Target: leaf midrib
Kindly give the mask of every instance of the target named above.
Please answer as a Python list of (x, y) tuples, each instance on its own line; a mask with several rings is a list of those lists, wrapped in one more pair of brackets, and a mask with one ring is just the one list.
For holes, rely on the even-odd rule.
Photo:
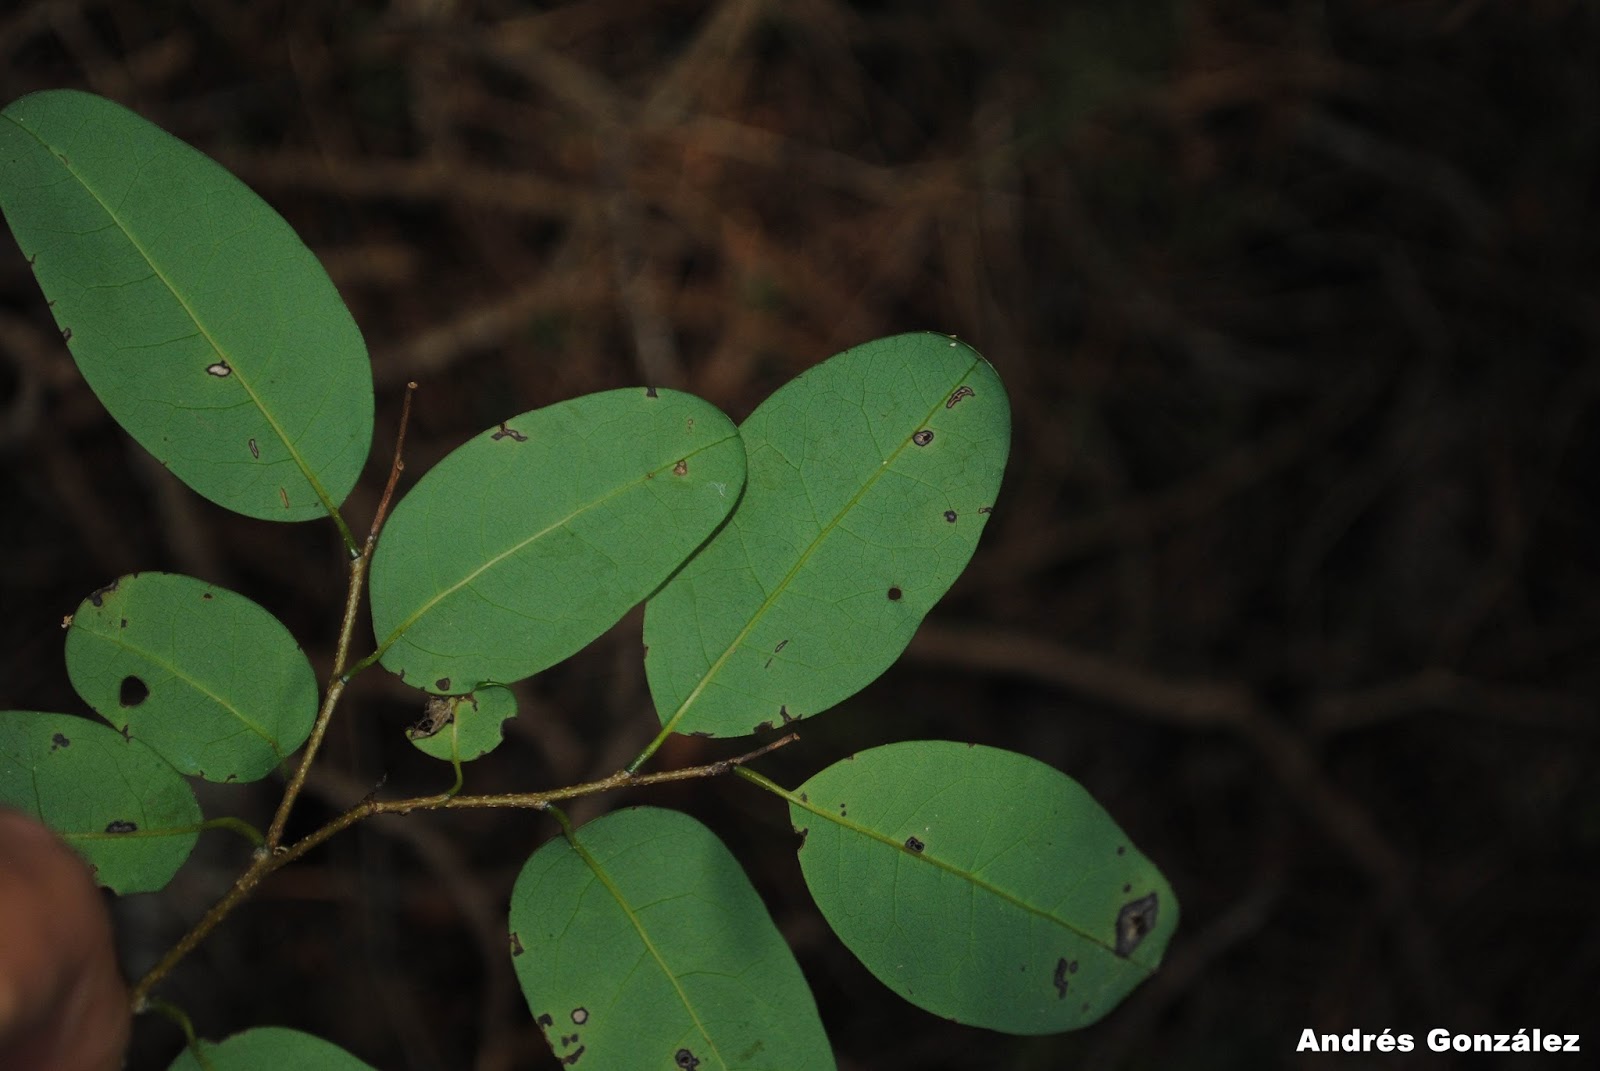
[[(715, 661), (711, 665), (663, 726), (661, 738), (673, 732), (712, 681), (753, 631), (764, 615), (787, 589), (793, 579), (844, 519), (905, 451), (912, 440), (908, 434), (891, 455), (883, 460), (853, 496), (818, 533), (792, 566)], [(948, 397), (948, 392), (934, 402), (917, 427), (925, 427)], [(952, 390), (960, 386), (982, 362), (981, 357), (976, 357), (956, 380)], [(738, 523), (737, 508), (728, 522), (730, 529)]]
[(694, 458), (740, 436), (735, 428), (733, 433), (668, 462), (663, 462), (643, 476), (621, 484), (601, 497), (594, 499), (493, 556), (452, 584), (442, 589), (397, 625), (378, 647), (371, 660), (380, 660), (405, 633), (441, 602), (467, 587), (474, 581), (492, 568), (575, 519), (638, 487), (682, 460)]
[(870, 827), (862, 825), (812, 803), (796, 793), (785, 792), (784, 796), (791, 805), (807, 811), (840, 827), (884, 845), (899, 853), (936, 867), (981, 889), (1028, 913), (1065, 929), (1090, 944), (1099, 947), (1119, 961), (1128, 963), (1140, 969), (1147, 977), (1154, 972), (1129, 956), (1118, 956), (1113, 946), (1086, 932), (1071, 922), (1032, 904), (980, 877), (944, 861), (926, 850), (914, 853), (907, 850), (902, 843)]
[(669, 981), (697, 1030), (705, 1040), (718, 1064), (725, 1069), (729, 1066), (698, 1014), (676, 973), (672, 971), (636, 913), (601, 864), (579, 841), (575, 830), (568, 830), (565, 835), (569, 844), (611, 895), (636, 932), (654, 961)]

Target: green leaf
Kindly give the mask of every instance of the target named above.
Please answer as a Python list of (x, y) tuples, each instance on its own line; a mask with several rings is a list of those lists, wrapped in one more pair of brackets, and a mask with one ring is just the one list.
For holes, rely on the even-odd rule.
[(875, 976), (915, 1005), (954, 1021), (1019, 1034), (1042, 1034), (1081, 1028), (1101, 1018), (1156, 969), (1178, 921), (1178, 903), (1164, 878), (1079, 784), (1052, 768), (1022, 754), (958, 743), (914, 741), (867, 750), (821, 771), (790, 795), (791, 821), (803, 838), (798, 858), (817, 905), (840, 938)]
[(329, 1042), (309, 1034), (281, 1027), (261, 1027), (247, 1030), (216, 1043), (201, 1041), (199, 1046), (206, 1060), (203, 1065), (190, 1050), (185, 1050), (170, 1066), (168, 1071), (337, 1071), (375, 1071), (372, 1067)]
[(373, 403), (370, 367), (359, 331), (324, 270), (282, 217), (216, 162), (115, 103), (82, 92), (54, 89), (23, 97), (0, 113), (0, 204), (80, 370), (113, 417), (142, 445), (198, 493), (229, 509), (264, 520), (300, 521), (333, 512), (359, 476), (371, 444)]
[(734, 426), (715, 406), (682, 392), (641, 388), (590, 395), (511, 418), (479, 435), (446, 457), (399, 503), (386, 525), (371, 567), (372, 614), (384, 666), (414, 685), (441, 694), (463, 694), (486, 682), (510, 683), (562, 661), (599, 635), (661, 583), (727, 517), (744, 485), (744, 453)]
[(508, 689), (497, 686), (486, 686), (464, 696), (441, 696), (428, 699), (424, 718), (406, 730), (406, 737), (423, 753), (445, 761), (467, 762), (489, 753), (503, 740), (503, 723), (517, 713), (515, 695)]
[(526, 1000), (559, 1061), (596, 1071), (677, 1068), (803, 1071), (835, 1067), (811, 994), (793, 956), (737, 862), (714, 834), (689, 816), (663, 809), (639, 808), (616, 812), (542, 846), (523, 868), (512, 894), (510, 921), (513, 960)]
[(311, 666), (287, 629), (265, 609), (240, 595), (187, 576), (151, 572), (125, 576), (88, 596), (73, 615), (66, 642), (67, 671), (78, 694), (113, 726), (149, 746), (181, 772), (215, 781), (252, 781), (267, 775), (305, 741), (316, 717), (317, 687)]
[(972, 348), (939, 334), (914, 334), (883, 339), (851, 349), (806, 372), (771, 396), (740, 427), (750, 464), (746, 493), (731, 521), (648, 605), (645, 621), (646, 669), (656, 708), (666, 730), (736, 737), (826, 710), (872, 682), (901, 654), (926, 613), (951, 585), (968, 562), (994, 503), (1009, 444), (1009, 407), (995, 371)]
[(155, 891), (164, 887), (192, 851), (203, 816), (188, 783), (153, 751), (94, 721), (62, 714), (21, 711), (0, 711), (0, 803), (33, 816), (54, 830), (89, 862), (99, 883), (120, 894)]

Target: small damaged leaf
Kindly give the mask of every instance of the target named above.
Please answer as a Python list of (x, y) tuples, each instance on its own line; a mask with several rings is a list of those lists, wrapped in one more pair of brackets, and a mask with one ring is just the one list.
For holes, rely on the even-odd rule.
[(422, 718), (406, 730), (407, 739), (425, 754), (443, 761), (467, 762), (478, 758), (496, 748), (503, 740), (503, 724), (517, 713), (516, 696), (506, 687), (486, 686), (464, 696), (431, 696), (426, 701)]

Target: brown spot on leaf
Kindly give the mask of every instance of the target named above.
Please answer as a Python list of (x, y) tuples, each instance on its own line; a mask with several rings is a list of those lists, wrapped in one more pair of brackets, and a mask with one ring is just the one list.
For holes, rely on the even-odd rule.
[(519, 956), (523, 954), (525, 950), (520, 940), (519, 934), (515, 931), (511, 931), (509, 935), (509, 942), (510, 952), (513, 957)]
[(447, 697), (431, 697), (425, 703), (424, 714), (421, 719), (406, 730), (406, 737), (411, 740), (425, 739), (436, 735), (455, 720), (455, 705)]
[(225, 378), (231, 375), (232, 369), (226, 361), (217, 361), (207, 366), (205, 370), (208, 374), (218, 378)]
[(589, 1013), (585, 1007), (580, 1006), (573, 1009), (571, 1013), (571, 1018), (574, 1023), (578, 1025), (582, 1025), (588, 1021)]
[(50, 750), (53, 751), (70, 746), (70, 739), (60, 732), (58, 732), (52, 735), (52, 741)]
[(909, 836), (905, 842), (905, 847), (909, 850), (915, 853), (920, 853), (925, 849), (925, 844), (921, 840), (914, 836)]
[(681, 477), (687, 475), (688, 469), (686, 459), (680, 459), (674, 466), (672, 470), (673, 475)]
[(979, 508), (977, 512), (981, 515), (993, 514), (993, 506), (984, 506)]
[(209, 592), (204, 592), (201, 597), (203, 601), (210, 601), (214, 599), (213, 593)]
[(1053, 979), (1053, 983), (1058, 993), (1058, 999), (1062, 999), (1066, 996), (1069, 986), (1067, 978), (1068, 968), (1068, 961), (1064, 958), (1060, 958), (1055, 968)]
[(435, 685), (441, 692), (446, 691), (451, 687), (451, 678), (447, 677), (443, 677), (436, 680)]
[(1114, 950), (1117, 956), (1127, 958), (1155, 927), (1158, 915), (1158, 896), (1153, 892), (1148, 895), (1123, 906), (1118, 915), (1116, 923), (1116, 942)]
[(675, 1067), (689, 1071), (699, 1067), (700, 1061), (688, 1048), (680, 1048), (674, 1055)]
[(783, 724), (787, 724), (791, 723), (797, 719), (790, 715), (786, 705), (780, 705), (780, 719)]
[(930, 429), (925, 428), (918, 431), (911, 437), (914, 444), (920, 447), (924, 447), (930, 443), (934, 437), (934, 432)]
[(890, 601), (899, 601), (903, 596), (903, 590), (898, 586), (892, 586), (888, 589), (887, 596)]
[(943, 515), (946, 522), (951, 523), (955, 523), (958, 518), (957, 512), (953, 510), (946, 510)]
[(772, 730), (775, 726), (771, 720), (764, 720), (754, 727), (753, 732), (763, 732)]
[(148, 698), (150, 690), (147, 684), (137, 676), (130, 675), (123, 678), (120, 683), (118, 696), (120, 705), (124, 707), (138, 706)]
[(103, 606), (103, 597), (116, 591), (120, 580), (113, 582), (98, 589), (91, 593), (88, 600), (97, 608)]
[(509, 438), (516, 442), (523, 442), (527, 441), (527, 436), (515, 429), (509, 428), (506, 422), (499, 423), (499, 430), (493, 433), (491, 437), (492, 441), (498, 441), (505, 438)]
[(945, 407), (947, 410), (955, 407), (963, 398), (974, 396), (974, 392), (970, 386), (962, 385), (946, 400)]
[(61, 330), (62, 337), (64, 342), (69, 342), (73, 336), (72, 328), (68, 327), (63, 327)]
[(259, 459), (260, 453), (258, 444), (256, 438), (250, 438), (248, 441), (248, 448), (254, 459)]
[(553, 1025), (553, 1018), (547, 1013), (537, 1016), (536, 1023), (542, 1028), (548, 1028)]
[(290, 508), (290, 502), (285, 488), (281, 486), (278, 489), (280, 494), (280, 498), (285, 509)]
[(645, 392), (645, 396), (648, 398), (654, 399), (659, 397), (657, 388), (653, 386), (647, 386)]
[(560, 1062), (568, 1066), (575, 1065), (585, 1050), (586, 1047), (581, 1046), (568, 1055), (562, 1058)]
[(109, 834), (126, 834), (136, 832), (138, 828), (137, 824), (131, 821), (123, 820), (114, 820), (105, 827), (105, 832)]

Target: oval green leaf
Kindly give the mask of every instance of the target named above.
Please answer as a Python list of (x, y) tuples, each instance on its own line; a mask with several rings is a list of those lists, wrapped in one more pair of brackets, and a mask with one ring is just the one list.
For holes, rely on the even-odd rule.
[(187, 576), (150, 572), (125, 576), (88, 596), (73, 615), (65, 644), (68, 674), (79, 695), (113, 726), (149, 746), (181, 772), (214, 781), (251, 781), (264, 777), (306, 741), (316, 716), (317, 686), (311, 666), (287, 629), (265, 609), (240, 595)]
[(203, 815), (188, 783), (152, 750), (95, 721), (63, 714), (20, 711), (0, 711), (0, 803), (36, 817), (66, 840), (93, 868), (97, 882), (120, 894), (155, 891), (164, 887), (192, 851)]
[(590, 395), (513, 417), (469, 441), (442, 460), (399, 503), (385, 527), (371, 567), (371, 606), (384, 666), (414, 685), (439, 694), (463, 694), (484, 683), (512, 683), (563, 660), (597, 637), (665, 580), (726, 517), (744, 485), (745, 460), (737, 431), (724, 414), (702, 399), (674, 391), (639, 388)]
[(517, 713), (515, 696), (508, 688), (486, 685), (465, 696), (436, 696), (427, 701), (424, 717), (406, 730), (406, 736), (419, 751), (441, 760), (456, 762), (470, 761), (490, 752), (503, 741), (503, 724)]
[(198, 493), (236, 512), (268, 520), (299, 521), (334, 512), (359, 476), (371, 444), (373, 400), (370, 367), (360, 332), (321, 265), (281, 217), (230, 173), (201, 153), (115, 103), (77, 90), (50, 90), (23, 97), (0, 113), (0, 205), (41, 287), (73, 358), (109, 412), (136, 440)]
[(1018, 1034), (1044, 1034), (1081, 1028), (1101, 1018), (1156, 969), (1178, 921), (1178, 905), (1166, 881), (1079, 783), (1026, 755), (961, 743), (913, 741), (870, 749), (823, 770), (790, 795), (791, 820), (803, 839), (799, 856), (806, 882), (830, 927), (876, 977), (917, 1006), (962, 1023)]
[(332, 1043), (312, 1035), (281, 1027), (262, 1027), (244, 1031), (217, 1043), (202, 1041), (198, 1044), (205, 1058), (204, 1064), (187, 1048), (170, 1066), (168, 1071), (286, 1071), (375, 1071), (372, 1067)]
[(645, 618), (646, 669), (655, 705), (665, 730), (735, 737), (824, 711), (868, 685), (898, 658), (926, 613), (953, 583), (973, 553), (998, 491), (1009, 443), (1009, 407), (997, 374), (973, 349), (946, 336), (914, 333), (866, 343), (814, 367), (775, 393), (740, 426), (749, 468), (746, 494), (726, 527), (650, 601)]
[(697, 1068), (701, 1071), (805, 1071), (835, 1067), (812, 995), (794, 958), (741, 868), (718, 838), (693, 818), (667, 809), (637, 808), (616, 812), (542, 846), (528, 861), (514, 886), (510, 917), (510, 949), (523, 992), (558, 1061), (595, 1071), (635, 1071), (640, 1068)]

